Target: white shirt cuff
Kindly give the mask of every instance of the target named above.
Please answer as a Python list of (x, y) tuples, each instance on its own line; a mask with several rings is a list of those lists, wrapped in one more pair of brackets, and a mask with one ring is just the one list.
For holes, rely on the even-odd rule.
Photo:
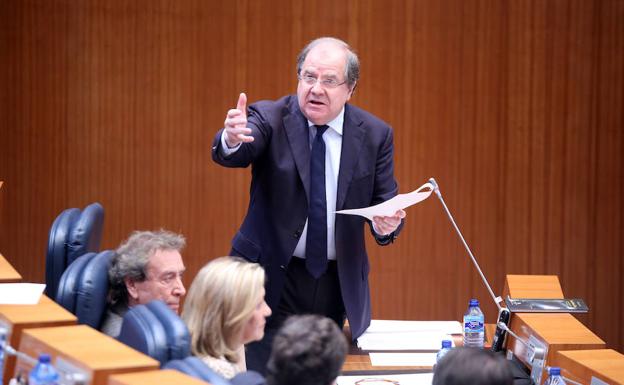
[(227, 144), (225, 140), (225, 129), (222, 133), (221, 138), (221, 144), (223, 155), (227, 157), (228, 156), (234, 153), (240, 148), (241, 144), (242, 143), (238, 143), (235, 147), (230, 148)]

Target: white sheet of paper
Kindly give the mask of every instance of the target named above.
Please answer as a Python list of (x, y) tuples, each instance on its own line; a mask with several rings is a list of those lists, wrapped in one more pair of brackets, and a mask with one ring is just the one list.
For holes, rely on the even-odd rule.
[(375, 216), (393, 216), (398, 210), (406, 208), (424, 200), (430, 196), (434, 189), (433, 185), (427, 182), (417, 189), (412, 192), (404, 194), (400, 194), (391, 199), (376, 205), (364, 208), (355, 209), (351, 209), (336, 211), (337, 214), (359, 215), (365, 217), (370, 220)]
[(401, 332), (399, 333), (371, 333), (360, 336), (357, 340), (358, 347), (365, 351), (404, 350), (429, 350), (438, 351), (441, 347), (441, 340), (452, 340), (452, 336), (442, 333), (420, 332)]
[(460, 323), (456, 321), (413, 321), (391, 320), (375, 320), (371, 321), (369, 328), (357, 339), (357, 343), (360, 348), (366, 350), (439, 350), (441, 346), (441, 341), (445, 339), (453, 340), (451, 334), (462, 334), (462, 327)]
[(450, 334), (462, 334), (462, 326), (460, 322), (456, 321), (414, 321), (392, 320), (382, 320), (374, 319), (364, 333), (371, 333), (390, 332), (394, 333), (401, 332), (426, 332), (426, 331)]
[[(367, 378), (367, 382), (359, 382), (363, 385), (389, 385), (393, 382), (400, 385), (432, 385), (433, 373), (419, 373), (417, 374), (397, 374), (375, 375), (360, 375), (354, 376), (350, 375), (344, 376), (339, 376), (336, 381), (337, 385), (354, 385), (359, 381)], [(373, 379), (377, 379), (380, 381), (373, 381)]]
[(0, 285), (0, 304), (5, 305), (33, 305), (38, 303), (45, 287), (45, 284), (29, 283), (4, 283)]
[(436, 353), (369, 353), (372, 366), (418, 366), (433, 367), (436, 361)]

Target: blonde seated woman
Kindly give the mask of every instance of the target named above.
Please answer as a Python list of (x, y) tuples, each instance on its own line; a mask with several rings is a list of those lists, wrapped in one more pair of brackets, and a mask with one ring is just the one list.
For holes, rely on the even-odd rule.
[(236, 257), (221, 257), (211, 261), (202, 268), (194, 279), (187, 294), (182, 317), (189, 329), (191, 336), (191, 349), (193, 354), (201, 359), (213, 370), (225, 378), (230, 379), (240, 372), (246, 371), (244, 345), (250, 342), (261, 340), (264, 334), (265, 319), (272, 313), (264, 299), (265, 293), (264, 285), (265, 273), (261, 266)]

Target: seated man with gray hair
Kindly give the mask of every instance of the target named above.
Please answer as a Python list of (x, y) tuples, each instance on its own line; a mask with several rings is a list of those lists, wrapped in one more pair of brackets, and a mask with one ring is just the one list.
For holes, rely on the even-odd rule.
[(288, 318), (278, 332), (273, 341), (273, 345), (267, 368), (267, 385), (334, 385), (346, 357), (348, 347), (346, 337), (332, 319), (317, 315), (295, 315)]
[(163, 230), (157, 231), (136, 231), (123, 243), (119, 246), (109, 268), (109, 293), (108, 297), (109, 307), (101, 328), (102, 332), (112, 337), (117, 337), (120, 333), (123, 317), (128, 309), (136, 305), (148, 303), (153, 300), (163, 300), (174, 312), (179, 313), (180, 302), (186, 291), (182, 281), (182, 276), (185, 270), (180, 251), (185, 247), (185, 238), (181, 235)]

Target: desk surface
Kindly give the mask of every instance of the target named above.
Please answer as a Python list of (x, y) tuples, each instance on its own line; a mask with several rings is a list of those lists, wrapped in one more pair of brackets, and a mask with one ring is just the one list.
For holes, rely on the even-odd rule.
[(174, 370), (154, 370), (150, 371), (124, 374), (119, 374), (109, 377), (108, 385), (154, 385), (159, 384), (166, 385), (170, 384), (181, 385), (206, 385), (208, 383)]
[[(25, 328), (32, 328), (48, 326), (63, 326), (76, 324), (77, 320), (76, 316), (71, 313), (46, 296), (42, 295), (37, 305), (0, 305), (0, 323), (6, 323), (10, 330), (9, 343), (13, 348), (18, 348), (21, 340), (22, 333)], [(16, 360), (14, 356), (7, 356), (4, 371), (4, 384), (8, 383), (9, 378), (13, 377)]]
[(17, 282), (21, 281), (22, 277), (5, 258), (1, 253), (0, 256), (0, 283)]
[[(32, 357), (36, 357), (42, 352), (48, 352), (52, 356), (52, 360), (58, 365), (59, 358), (77, 368), (84, 370), (92, 376), (91, 385), (105, 385), (108, 381), (108, 375), (141, 371), (154, 370), (159, 368), (159, 362), (152, 358), (137, 351), (110, 337), (105, 335), (86, 325), (71, 326), (25, 329), (22, 334), (19, 350)], [(24, 373), (29, 372), (32, 366), (18, 359), (16, 370)]]
[(562, 374), (574, 380), (589, 384), (593, 375), (610, 384), (624, 384), (624, 355), (612, 349), (600, 349), (598, 350), (587, 350), (561, 351), (557, 352), (556, 361), (556, 365), (562, 367)]
[[(368, 352), (360, 349), (356, 346), (352, 345), (347, 356), (342, 368), (342, 373), (346, 375), (355, 373), (362, 374), (378, 374), (391, 372), (394, 373), (408, 373), (431, 372), (432, 366), (372, 366)], [(495, 324), (486, 324), (485, 331), (485, 347), (488, 348), (491, 346), (491, 341), (495, 331)], [(463, 337), (460, 333), (452, 335), (455, 346), (463, 346)], [(418, 351), (422, 353), (434, 351)], [(412, 353), (415, 351), (404, 351)]]
[(4, 320), (13, 325), (26, 325), (27, 327), (52, 326), (60, 326), (64, 325), (75, 324), (77, 320), (76, 316), (46, 296), (42, 295), (37, 305), (0, 305), (0, 320)]

